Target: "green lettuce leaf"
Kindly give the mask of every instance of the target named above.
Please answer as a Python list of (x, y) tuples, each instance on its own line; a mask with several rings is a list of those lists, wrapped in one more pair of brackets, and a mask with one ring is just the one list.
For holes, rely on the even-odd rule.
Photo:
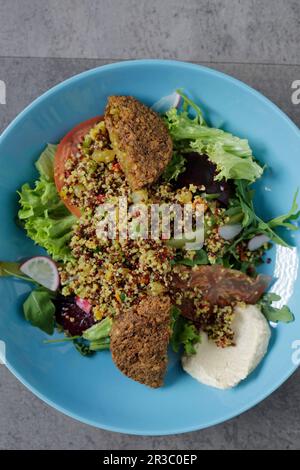
[(172, 318), (172, 333), (170, 343), (174, 352), (178, 352), (182, 346), (183, 347), (184, 353), (188, 355), (196, 354), (195, 344), (199, 343), (201, 338), (195, 326), (188, 320), (184, 318), (181, 314), (180, 310), (176, 306), (172, 306), (171, 314)]
[[(28, 183), (23, 185), (19, 194), (20, 198), (19, 202), (21, 207), (18, 213), (19, 219), (24, 222), (24, 227), (29, 237), (38, 244), (47, 250), (54, 260), (63, 261), (70, 259), (70, 250), (68, 245), (72, 234), (72, 228), (77, 218), (71, 214), (65, 206), (59, 196), (54, 181), (50, 178), (53, 173), (53, 162), (55, 146), (48, 147), (48, 152), (44, 151), (37, 163), (40, 174), (40, 178), (36, 181), (32, 189)], [(51, 159), (52, 161), (52, 174), (51, 171)]]
[(50, 181), (54, 181), (54, 157), (56, 152), (57, 146), (58, 145), (48, 144), (45, 150), (43, 151), (35, 165), (40, 175), (44, 177)]
[(183, 155), (176, 153), (174, 153), (172, 158), (170, 162), (164, 171), (162, 175), (163, 180), (167, 182), (169, 182), (172, 180), (177, 180), (179, 175), (185, 171), (185, 166), (186, 160), (183, 156)]
[[(201, 111), (198, 106), (181, 94), (184, 101), (183, 110), (178, 110), (174, 107), (166, 113), (166, 123), (174, 143), (175, 150), (188, 151), (195, 151), (201, 154), (205, 154), (209, 157), (210, 161), (216, 164), (218, 172), (215, 180), (228, 179), (242, 179), (253, 182), (262, 175), (263, 171), (262, 167), (254, 161), (252, 152), (246, 139), (241, 139), (231, 134), (220, 129), (208, 127), (203, 119)], [(191, 118), (188, 109), (191, 105), (196, 116)]]

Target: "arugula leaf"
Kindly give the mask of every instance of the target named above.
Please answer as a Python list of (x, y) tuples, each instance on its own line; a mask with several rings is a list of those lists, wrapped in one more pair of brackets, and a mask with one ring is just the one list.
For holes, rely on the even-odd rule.
[(76, 349), (81, 355), (86, 356), (90, 356), (94, 354), (95, 352), (107, 349), (111, 348), (110, 347), (110, 339), (109, 337), (96, 341), (92, 341), (88, 344), (86, 341), (82, 340), (82, 338), (74, 340), (74, 345)]
[(106, 317), (106, 318), (98, 323), (97, 323), (89, 328), (83, 332), (83, 338), (92, 342), (101, 340), (109, 336), (113, 320), (109, 317)]
[(112, 318), (106, 317), (105, 319), (84, 331), (82, 336), (77, 336), (60, 338), (52, 340), (46, 340), (45, 343), (58, 343), (70, 341), (73, 341), (74, 345), (76, 349), (81, 355), (86, 356), (91, 355), (97, 351), (108, 349), (110, 348), (110, 332), (112, 324)]
[(281, 322), (288, 323), (294, 321), (294, 317), (293, 314), (287, 305), (285, 305), (280, 309), (273, 307), (265, 307), (263, 308), (264, 312), (265, 317), (266, 316), (267, 320), (274, 322)]
[(238, 204), (235, 208), (239, 210), (242, 217), (242, 226), (245, 227), (249, 226), (252, 223), (256, 221), (256, 216), (253, 203), (253, 199), (254, 193), (249, 187), (249, 183), (245, 180), (235, 181), (236, 190), (236, 194), (238, 199), (237, 204)]
[(193, 259), (194, 265), (203, 265), (208, 264), (208, 257), (206, 251), (203, 249), (199, 250), (197, 250), (195, 255)]
[(300, 216), (300, 211), (298, 211), (298, 205), (296, 200), (298, 195), (298, 189), (294, 196), (291, 209), (285, 214), (266, 222), (259, 217), (255, 212), (253, 201), (253, 190), (250, 189), (247, 181), (235, 181), (236, 188), (236, 192), (238, 199), (238, 205), (234, 208), (242, 214), (242, 224), (244, 228), (248, 228), (243, 234), (243, 238), (249, 239), (256, 234), (266, 234), (272, 242), (288, 247), (291, 246), (283, 240), (274, 230), (274, 228), (285, 228), (289, 230), (296, 230), (299, 228), (290, 221), (296, 221)]
[(171, 314), (172, 320), (172, 335), (170, 341), (170, 343), (174, 351), (174, 352), (178, 352), (182, 346), (186, 355), (191, 355), (196, 353), (195, 344), (200, 343), (200, 336), (196, 328), (193, 323), (184, 318), (181, 314), (180, 309), (175, 306), (172, 306)]
[(293, 199), (291, 208), (287, 213), (272, 219), (268, 222), (268, 226), (271, 228), (280, 227), (285, 227), (291, 230), (296, 230), (299, 228), (298, 227), (292, 224), (291, 221), (297, 221), (300, 215), (300, 210), (298, 210), (299, 207), (297, 203), (297, 199), (299, 191), (299, 189), (297, 189)]
[(55, 296), (51, 291), (42, 287), (39, 287), (32, 291), (25, 301), (23, 305), (23, 310), (25, 318), (28, 321), (34, 326), (39, 328), (43, 331), (50, 335), (54, 333), (55, 315), (55, 306), (52, 300)]
[(294, 321), (294, 316), (290, 309), (287, 305), (282, 306), (281, 308), (277, 308), (272, 306), (272, 302), (280, 300), (280, 296), (274, 293), (266, 293), (261, 299), (258, 303), (260, 305), (262, 312), (268, 321), (288, 323)]
[(94, 354), (94, 352), (87, 343), (80, 338), (81, 339), (75, 339), (73, 342), (74, 345), (76, 350), (83, 356), (90, 356)]
[(218, 199), (221, 195), (221, 193), (202, 193), (201, 196), (202, 197), (206, 199), (207, 200), (211, 200)]
[(242, 210), (240, 202), (236, 199), (231, 198), (229, 201), (229, 208), (225, 211), (225, 215), (229, 218), (228, 223), (229, 224), (234, 224), (241, 223), (244, 219), (244, 214)]
[(20, 269), (20, 264), (15, 262), (0, 262), (0, 277), (13, 277), (21, 279), (25, 281), (31, 282), (35, 284), (35, 281), (29, 277), (24, 274)]
[(174, 153), (170, 162), (167, 166), (163, 173), (162, 177), (164, 181), (169, 182), (172, 180), (177, 180), (179, 175), (185, 171), (185, 166), (186, 160), (181, 154), (175, 153)]
[(107, 337), (100, 340), (94, 341), (91, 342), (89, 347), (91, 351), (98, 351), (108, 349), (110, 348), (110, 339), (111, 338)]
[(72, 341), (75, 347), (75, 348), (81, 355), (86, 356), (93, 355), (94, 351), (90, 346), (92, 343), (89, 344), (88, 342), (84, 340), (81, 336), (77, 335), (76, 336), (59, 338), (51, 340), (45, 340), (44, 343), (47, 344), (52, 344), (63, 343)]
[(208, 264), (208, 258), (207, 254), (204, 249), (200, 249), (202, 250), (197, 250), (195, 255), (193, 259), (187, 258), (176, 258), (170, 262), (173, 265), (181, 265), (190, 266), (192, 267), (198, 265), (204, 265)]
[[(58, 338), (50, 340), (43, 340), (44, 344), (52, 344), (68, 342), (73, 341), (77, 339), (82, 338), (78, 335), (74, 336), (69, 336), (61, 338)], [(57, 330), (59, 330), (58, 327)], [(59, 332), (61, 332), (60, 330)]]

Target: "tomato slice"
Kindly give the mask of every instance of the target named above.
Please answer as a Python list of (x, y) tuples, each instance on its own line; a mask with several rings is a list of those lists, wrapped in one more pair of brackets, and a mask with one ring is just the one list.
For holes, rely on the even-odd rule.
[[(76, 153), (78, 149), (77, 147), (79, 143), (81, 143), (84, 137), (94, 125), (104, 119), (104, 116), (97, 116), (81, 123), (73, 128), (61, 141), (58, 146), (55, 156), (54, 163), (54, 178), (57, 190), (58, 190), (59, 194), (64, 184), (65, 171), (65, 167), (66, 161), (72, 153)], [(70, 211), (73, 214), (77, 217), (80, 217), (81, 215), (80, 209), (72, 204), (68, 198), (62, 198), (65, 205)]]
[[(193, 269), (182, 266), (182, 273), (185, 273), (186, 280), (182, 280), (177, 274), (173, 278), (173, 285), (175, 289), (190, 289), (197, 287), (201, 292), (204, 301), (206, 301), (212, 306), (217, 305), (221, 307), (226, 306), (238, 301), (242, 301), (249, 304), (256, 304), (269, 285), (271, 280), (270, 276), (262, 275), (258, 275), (255, 279), (237, 270), (226, 268), (219, 265), (203, 265)], [(185, 306), (186, 315), (191, 309), (191, 303), (186, 301)]]

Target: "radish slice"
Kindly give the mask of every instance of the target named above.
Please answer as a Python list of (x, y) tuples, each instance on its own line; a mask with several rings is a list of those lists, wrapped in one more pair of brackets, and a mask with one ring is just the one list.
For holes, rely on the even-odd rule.
[(248, 243), (248, 248), (250, 251), (254, 251), (260, 248), (261, 247), (271, 239), (267, 236), (263, 234), (260, 235), (257, 235), (252, 238)]
[(77, 296), (75, 299), (75, 301), (76, 305), (86, 313), (89, 314), (91, 310), (91, 306), (92, 307), (89, 301), (85, 299), (83, 299)]
[(179, 107), (181, 97), (176, 91), (171, 94), (163, 97), (155, 103), (152, 105), (151, 109), (158, 113), (163, 114), (167, 112), (170, 109), (175, 107), (175, 108)]
[(218, 231), (220, 236), (224, 239), (226, 240), (230, 240), (234, 238), (240, 233), (242, 229), (242, 225), (240, 224), (227, 224), (229, 225), (224, 225), (219, 227)]
[(27, 260), (20, 266), (20, 270), (25, 274), (38, 283), (44, 287), (52, 291), (57, 291), (60, 282), (58, 270), (56, 265), (50, 258), (43, 256), (37, 256)]

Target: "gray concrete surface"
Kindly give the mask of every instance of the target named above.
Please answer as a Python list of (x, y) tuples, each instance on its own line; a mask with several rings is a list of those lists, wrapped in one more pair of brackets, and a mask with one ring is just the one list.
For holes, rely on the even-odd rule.
[[(300, 107), (291, 103), (291, 83), (300, 78), (300, 2), (296, 0), (206, 0), (109, 0), (0, 0), (0, 78), (7, 83), (7, 105), (0, 105), (0, 132), (32, 100), (53, 85), (81, 71), (116, 60), (146, 57), (172, 58), (197, 62), (226, 72), (244, 81), (265, 94), (277, 104), (300, 126)], [(50, 408), (25, 389), (2, 365), (0, 371), (0, 449), (214, 449), (252, 449), (257, 448), (300, 449), (300, 370), (269, 398), (252, 410), (226, 423), (202, 431), (170, 437), (140, 437), (117, 434), (95, 429), (70, 419)]]
[(300, 34), (299, 21), (299, 12), (300, 6), (298, 1), (267, 0), (123, 0), (1, 0), (0, 33), (0, 55), (9, 56), (20, 56), (106, 58), (118, 59), (150, 57), (173, 58), (196, 61), (213, 61), (218, 60), (231, 62), (298, 63)]

